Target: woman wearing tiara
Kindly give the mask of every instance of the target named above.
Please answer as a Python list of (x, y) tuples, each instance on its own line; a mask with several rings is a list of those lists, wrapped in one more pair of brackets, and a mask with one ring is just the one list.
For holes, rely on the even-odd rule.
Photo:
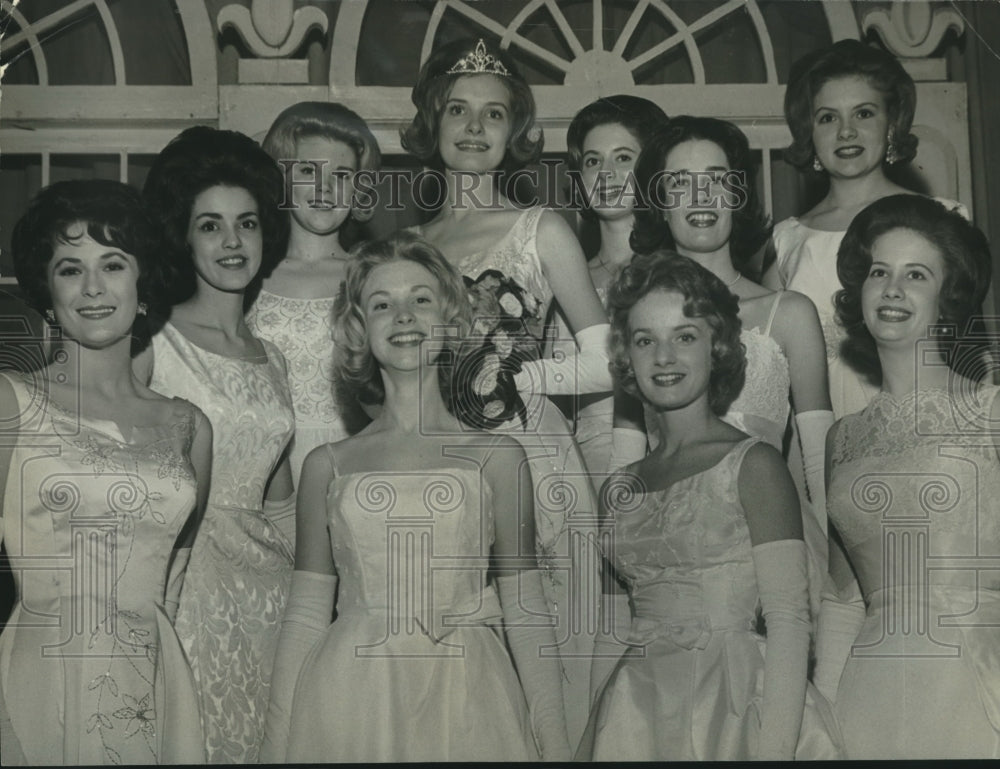
[[(540, 157), (543, 136), (534, 123), (535, 107), (532, 92), (508, 55), (490, 42), (460, 40), (434, 51), (421, 70), (412, 95), (418, 114), (402, 135), (403, 147), (443, 175), (446, 199), (436, 216), (418, 229), (471, 283), (480, 301), (480, 327), (485, 333), (484, 345), (495, 354), (495, 376), (483, 376), (478, 394), (483, 400), (482, 424), (507, 431), (525, 447), (536, 492), (536, 518), (539, 553), (547, 570), (545, 586), (549, 607), (558, 620), (557, 635), (565, 676), (564, 691), (571, 742), (579, 737), (587, 716), (589, 667), (598, 597), (596, 588), (597, 554), (588, 540), (593, 531), (597, 505), (586, 469), (565, 419), (546, 395), (610, 391), (611, 383), (606, 354), (607, 318), (588, 275), (582, 252), (569, 226), (559, 216), (538, 206), (519, 210), (501, 188), (503, 173), (512, 174)], [(576, 337), (572, 352), (561, 360), (537, 358), (542, 324), (552, 300), (557, 299)], [(494, 409), (493, 393), (517, 387), (525, 406), (512, 413)], [(500, 329), (482, 315), (501, 317)]]
[[(789, 162), (803, 171), (827, 175), (830, 186), (826, 196), (806, 214), (779, 222), (772, 233), (776, 259), (762, 278), (765, 287), (791, 289), (808, 296), (816, 306), (822, 325), (829, 370), (830, 398), (835, 419), (862, 409), (879, 390), (875, 379), (861, 362), (850, 360), (850, 350), (841, 349), (846, 334), (835, 322), (833, 297), (839, 287), (836, 251), (852, 218), (868, 204), (885, 196), (909, 192), (888, 178), (886, 168), (910, 161), (916, 155), (917, 137), (910, 133), (917, 101), (914, 82), (895, 56), (856, 40), (842, 40), (805, 56), (792, 65), (784, 103), (785, 116), (794, 140), (786, 152)], [(967, 214), (958, 202), (941, 200), (946, 205)]]
[(275, 346), (252, 336), (244, 320), (244, 294), (254, 278), (281, 258), (287, 244), (287, 215), (279, 209), (283, 179), (277, 165), (252, 139), (240, 133), (199, 126), (184, 130), (157, 155), (142, 191), (148, 207), (159, 218), (161, 245), (174, 271), (171, 318), (153, 338), (151, 346), (134, 363), (139, 378), (161, 393), (185, 396), (205, 411), (214, 427), (212, 486), (206, 512), (193, 547), (176, 623), (197, 678), (209, 763), (246, 763), (256, 761), (266, 707), (271, 667), (293, 565), (294, 492), (285, 451), (295, 427), (284, 359)]

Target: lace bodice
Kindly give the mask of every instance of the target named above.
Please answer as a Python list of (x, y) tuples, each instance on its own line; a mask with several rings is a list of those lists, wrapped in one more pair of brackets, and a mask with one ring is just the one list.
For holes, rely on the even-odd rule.
[(296, 421), (338, 425), (346, 436), (333, 389), (333, 370), (334, 348), (332, 337), (332, 317), (334, 298), (297, 299), (285, 297), (262, 290), (246, 317), (249, 328), (255, 336), (271, 342), (283, 353), (288, 369), (288, 377)]
[(698, 636), (716, 628), (752, 628), (757, 602), (757, 591), (749, 531), (738, 494), (738, 476), (744, 455), (760, 439), (750, 438), (740, 442), (713, 467), (663, 489), (634, 496), (628, 492), (617, 495), (613, 487), (604, 492), (618, 497), (619, 504), (611, 506), (614, 511), (614, 540), (613, 561), (620, 576), (626, 581), (638, 617), (654, 622), (685, 646), (679, 638), (693, 633), (692, 644)]
[[(1000, 467), (988, 417), (999, 387), (983, 386), (956, 395), (941, 389), (921, 389), (898, 399), (881, 391), (863, 412), (847, 416), (835, 426), (828, 504), (830, 518), (838, 530), (866, 595), (885, 586), (884, 549), (904, 540), (922, 543), (920, 551), (927, 560), (921, 567), (892, 576), (897, 583), (928, 578), (935, 583), (968, 583), (976, 574), (954, 563), (926, 571), (936, 559), (964, 559), (1000, 552)], [(989, 581), (996, 588), (1000, 581), (992, 576)]]
[(209, 505), (260, 511), (266, 484), (294, 430), (292, 403), (282, 355), (270, 341), (262, 340), (268, 358), (265, 363), (253, 363), (216, 354), (193, 344), (168, 322), (161, 331), (153, 337), (154, 365), (150, 386), (159, 392), (185, 397), (203, 410), (213, 425), (213, 467)]
[(417, 622), (422, 629), (439, 637), (464, 616), (482, 609), (482, 597), (493, 536), (492, 497), (489, 485), (480, 481), (479, 471), (457, 467), (417, 473), (371, 471), (349, 473), (331, 480), (327, 500), (328, 520), (332, 551), (339, 578), (338, 615), (357, 612), (381, 614), (395, 621)]
[(790, 409), (789, 395), (790, 387), (789, 363), (778, 343), (764, 331), (757, 327), (741, 333), (741, 340), (746, 347), (747, 363), (745, 385), (739, 396), (731, 405), (723, 419), (749, 434), (761, 437), (780, 450)]

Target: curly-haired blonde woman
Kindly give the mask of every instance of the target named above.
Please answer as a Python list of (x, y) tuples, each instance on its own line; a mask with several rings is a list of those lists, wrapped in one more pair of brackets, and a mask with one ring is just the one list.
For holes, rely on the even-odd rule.
[[(539, 656), (537, 649), (556, 642), (551, 626), (540, 626), (529, 616), (546, 612), (534, 547), (533, 503), (523, 449), (512, 438), (471, 429), (452, 412), (450, 362), (457, 351), (444, 332), (467, 333), (471, 322), (464, 282), (434, 247), (412, 234), (402, 233), (390, 239), (367, 243), (356, 252), (334, 311), (338, 377), (359, 396), (382, 403), (378, 417), (354, 437), (315, 448), (305, 459), (298, 497), (296, 567), (276, 661), (263, 758), (274, 762), (527, 760), (567, 760), (569, 754), (558, 658)], [(517, 673), (502, 641), (490, 625), (502, 621)], [(337, 618), (331, 625), (335, 595)]]

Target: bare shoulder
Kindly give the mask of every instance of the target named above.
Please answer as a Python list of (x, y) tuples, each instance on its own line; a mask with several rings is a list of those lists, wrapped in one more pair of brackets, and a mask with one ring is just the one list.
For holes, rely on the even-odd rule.
[(576, 237), (568, 222), (559, 213), (545, 208), (540, 216), (538, 226), (538, 239), (555, 239), (572, 238), (576, 243)]
[(818, 318), (816, 307), (812, 300), (806, 295), (794, 290), (786, 290), (781, 292), (779, 310), (776, 316), (776, 321), (786, 323), (791, 321), (808, 320), (812, 318)]
[(819, 326), (819, 317), (815, 305), (811, 299), (805, 295), (796, 291), (787, 290), (780, 293), (780, 297), (774, 299), (779, 303), (773, 322), (772, 328), (778, 332), (801, 333), (804, 326)]
[(310, 478), (321, 476), (332, 477), (335, 471), (334, 460), (337, 444), (321, 444), (310, 451), (303, 462), (301, 476), (302, 480), (306, 478), (307, 470)]
[(749, 448), (744, 456), (740, 469), (740, 476), (750, 479), (763, 479), (774, 474), (787, 474), (787, 466), (782, 456), (778, 450), (764, 441), (760, 441)]

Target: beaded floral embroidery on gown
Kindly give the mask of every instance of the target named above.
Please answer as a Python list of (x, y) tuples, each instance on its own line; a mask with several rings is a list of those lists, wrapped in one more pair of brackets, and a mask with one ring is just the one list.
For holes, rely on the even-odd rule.
[(375, 471), (350, 473), (332, 478), (327, 494), (327, 515), (332, 549), (339, 580), (336, 620), (307, 656), (298, 679), (291, 712), (287, 759), (294, 762), (475, 761), (538, 760), (523, 694), (505, 645), (492, 626), (503, 618), (499, 601), (484, 572), (493, 541), (492, 493), (477, 469), (444, 468), (416, 473)]
[[(142, 764), (204, 761), (196, 691), (179, 642), (162, 608), (171, 554), (196, 502), (196, 483), (188, 455), (198, 421), (204, 419), (189, 403), (176, 398), (171, 420), (163, 424), (133, 427), (127, 439), (114, 422), (84, 418), (55, 404), (30, 375), (6, 374), (18, 401), (21, 423), (3, 502), (4, 538), (19, 598), (0, 638), (0, 697), (25, 761), (30, 764)], [(13, 750), (3, 756), (5, 764), (14, 761)]]
[(992, 439), (998, 426), (991, 424), (990, 410), (1000, 388), (982, 385), (954, 395), (943, 389), (922, 389), (898, 399), (881, 391), (863, 412), (847, 416), (835, 426), (831, 477), (828, 495), (830, 519), (839, 532), (867, 604), (867, 615), (841, 677), (835, 704), (849, 758), (983, 758), (1000, 756), (1000, 583), (994, 563), (1000, 552), (1000, 462)]
[(253, 335), (271, 342), (283, 353), (288, 369), (288, 378), (295, 416), (295, 433), (289, 454), (294, 484), (298, 487), (302, 463), (310, 451), (317, 446), (344, 439), (348, 435), (334, 391), (333, 376), (334, 347), (332, 332), (334, 298), (299, 299), (281, 296), (262, 289), (246, 317), (246, 321)]
[(192, 552), (178, 610), (177, 631), (190, 658), (200, 690), (208, 762), (254, 763), (259, 749), (268, 702), (270, 676), (293, 565), (293, 544), (262, 511), (264, 488), (294, 430), (293, 410), (281, 353), (265, 340), (266, 363), (255, 363), (222, 356), (196, 346), (169, 323), (153, 338), (154, 368), (150, 386), (165, 394), (181, 394), (204, 410), (213, 425), (213, 469), (209, 500)]
[[(539, 564), (545, 571), (542, 590), (559, 623), (556, 630), (564, 676), (564, 697), (571, 744), (579, 737), (588, 715), (589, 670), (599, 606), (599, 557), (595, 547), (597, 500), (571, 427), (555, 404), (541, 393), (526, 398), (528, 417), (527, 429), (516, 419), (497, 429), (520, 442), (528, 458), (535, 491), (535, 516)], [(537, 228), (545, 209), (536, 207), (525, 209), (505, 236), (488, 250), (464, 256), (457, 265), (461, 273), (473, 279), (492, 268), (513, 279), (534, 298), (540, 317), (545, 318), (554, 295), (546, 278), (537, 249)]]
[[(739, 471), (747, 451), (761, 439), (751, 437), (738, 443), (716, 465), (658, 491), (636, 493), (629, 482), (613, 476), (604, 492), (618, 503), (609, 510), (614, 517), (613, 551), (606, 554), (627, 586), (634, 610), (628, 641), (630, 645), (599, 693), (577, 755), (577, 760), (749, 760), (755, 758), (763, 693), (765, 640), (754, 631), (759, 598), (750, 535), (738, 490)], [(839, 758), (839, 736), (827, 703), (809, 687), (796, 758)]]

